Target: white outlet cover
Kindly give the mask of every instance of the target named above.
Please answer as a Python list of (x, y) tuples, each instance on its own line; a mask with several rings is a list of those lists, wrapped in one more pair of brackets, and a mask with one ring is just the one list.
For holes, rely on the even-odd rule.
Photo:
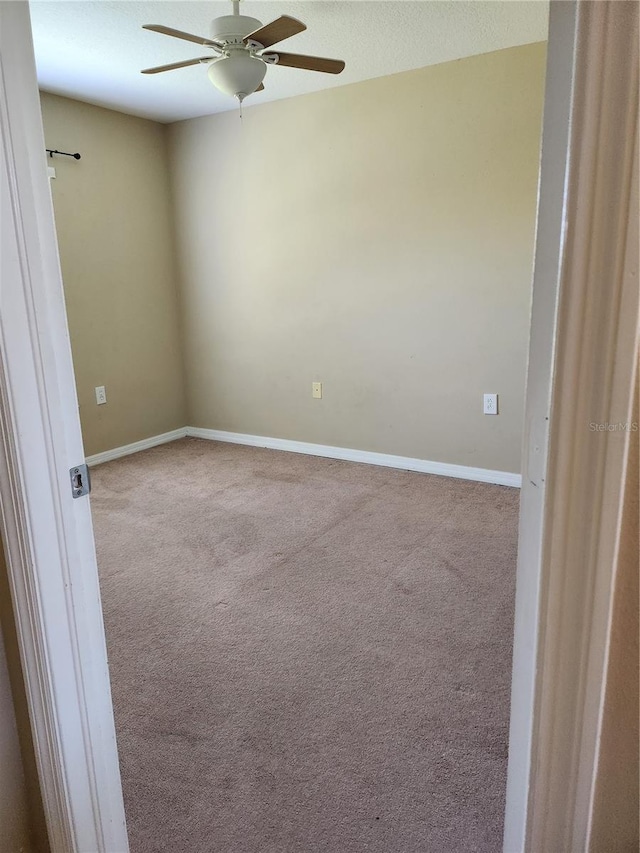
[(498, 394), (494, 393), (485, 393), (483, 396), (483, 413), (486, 415), (498, 415)]

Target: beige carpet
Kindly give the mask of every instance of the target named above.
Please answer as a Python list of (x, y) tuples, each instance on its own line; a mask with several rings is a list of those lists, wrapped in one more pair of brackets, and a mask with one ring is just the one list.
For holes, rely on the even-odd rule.
[(518, 490), (280, 452), (188, 439), (94, 468), (92, 501), (126, 806), (132, 853), (418, 853), (500, 850), (505, 787)]

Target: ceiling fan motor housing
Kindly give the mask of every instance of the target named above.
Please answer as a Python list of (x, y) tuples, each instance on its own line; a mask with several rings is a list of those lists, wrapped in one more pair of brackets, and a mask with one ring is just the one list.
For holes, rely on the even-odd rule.
[(211, 22), (210, 31), (212, 40), (229, 44), (241, 44), (244, 37), (250, 33), (262, 27), (262, 22), (252, 17), (240, 15), (230, 15), (218, 17)]

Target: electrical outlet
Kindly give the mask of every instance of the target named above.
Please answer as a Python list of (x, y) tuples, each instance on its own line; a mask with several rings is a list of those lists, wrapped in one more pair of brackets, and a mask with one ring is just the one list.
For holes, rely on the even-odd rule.
[(107, 403), (106, 391), (105, 386), (96, 386), (95, 391), (96, 401), (97, 405), (102, 405)]
[(312, 382), (312, 397), (316, 399), (322, 399), (322, 382)]
[(484, 404), (483, 413), (486, 415), (498, 415), (498, 394), (492, 393), (484, 393)]

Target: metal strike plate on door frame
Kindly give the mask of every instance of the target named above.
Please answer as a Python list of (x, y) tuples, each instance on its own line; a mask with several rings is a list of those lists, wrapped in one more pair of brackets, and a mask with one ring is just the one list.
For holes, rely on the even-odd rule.
[(69, 470), (72, 490), (72, 496), (74, 499), (89, 494), (91, 490), (91, 482), (89, 469), (86, 463), (74, 467)]

